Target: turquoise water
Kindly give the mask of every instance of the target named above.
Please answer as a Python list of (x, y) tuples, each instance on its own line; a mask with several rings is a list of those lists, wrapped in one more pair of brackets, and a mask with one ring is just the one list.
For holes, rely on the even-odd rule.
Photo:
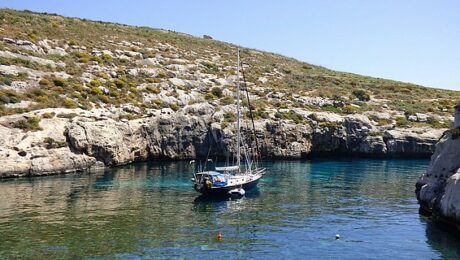
[[(414, 196), (414, 183), (429, 165), (427, 160), (315, 160), (311, 161), (265, 162), (268, 171), (256, 189), (248, 192), (246, 197), (238, 200), (209, 200), (201, 198), (191, 187), (190, 178), (194, 170), (188, 162), (170, 163), (143, 163), (90, 174), (84, 173), (55, 176), (6, 180), (0, 182), (0, 259), (23, 258), (46, 259), (101, 259), (196, 258), (209, 259), (214, 258), (313, 259), (417, 259), (460, 258), (460, 239), (446, 228), (439, 227), (418, 214), (418, 206)], [(224, 235), (222, 241), (215, 240), (218, 230)], [(335, 240), (335, 234), (340, 234), (341, 240)]]

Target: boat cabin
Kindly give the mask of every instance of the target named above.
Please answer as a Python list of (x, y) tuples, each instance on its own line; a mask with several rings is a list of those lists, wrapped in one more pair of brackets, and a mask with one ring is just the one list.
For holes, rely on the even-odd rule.
[(213, 186), (216, 187), (221, 187), (226, 186), (228, 181), (229, 175), (227, 174), (215, 171), (210, 171), (206, 172), (201, 172), (196, 174), (195, 177), (195, 182), (201, 184), (205, 185), (209, 187)]
[(229, 180), (230, 180), (232, 175), (233, 175), (239, 170), (239, 166), (227, 166), (225, 167), (217, 167), (216, 166), (215, 171), (209, 171), (196, 173), (193, 181), (198, 184), (207, 185), (205, 186), (212, 187), (223, 187), (228, 185)]

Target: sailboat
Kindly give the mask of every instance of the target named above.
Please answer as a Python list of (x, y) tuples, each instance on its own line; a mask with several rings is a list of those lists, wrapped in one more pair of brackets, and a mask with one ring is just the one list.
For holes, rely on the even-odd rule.
[[(245, 194), (246, 190), (254, 188), (265, 173), (267, 169), (257, 167), (257, 163), (255, 164), (251, 161), (251, 157), (248, 153), (248, 149), (242, 144), (241, 127), (241, 116), (240, 93), (240, 51), (238, 47), (237, 52), (237, 77), (236, 84), (237, 88), (236, 97), (237, 101), (236, 144), (236, 165), (221, 167), (217, 167), (213, 170), (196, 172), (191, 179), (195, 190), (205, 195), (218, 195), (241, 196)], [(245, 151), (245, 165), (243, 166), (241, 162), (242, 157), (241, 150)]]

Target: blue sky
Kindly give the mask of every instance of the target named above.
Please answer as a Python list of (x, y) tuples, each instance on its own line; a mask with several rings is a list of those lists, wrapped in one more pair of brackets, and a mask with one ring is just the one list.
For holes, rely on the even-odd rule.
[(70, 1), (45, 0), (39, 1), (20, 1), (0, 0), (0, 7), (57, 13), (62, 15), (174, 30), (200, 36), (207, 33), (216, 39), (262, 50), (278, 53), (314, 64), (337, 70), (415, 83), (427, 86), (460, 90), (460, 1), (406, 0), (319, 0), (315, 1), (305, 0), (278, 1), (266, 0), (242, 0), (222, 1), (212, 0), (116, 1), (90, 1), (86, 0)]

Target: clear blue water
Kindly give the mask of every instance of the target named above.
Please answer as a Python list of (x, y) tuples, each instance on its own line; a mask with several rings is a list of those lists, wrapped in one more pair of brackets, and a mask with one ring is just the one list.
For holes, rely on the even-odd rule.
[[(169, 163), (146, 163), (111, 169), (104, 172), (5, 180), (0, 182), (0, 259), (24, 258), (73, 259), (78, 258), (99, 259), (200, 258), (204, 259), (221, 258), (306, 259), (423, 259), (460, 258), (460, 238), (448, 229), (437, 226), (418, 214), (418, 206), (414, 196), (414, 183), (427, 167), (428, 160), (332, 160), (265, 162), (268, 171), (255, 190), (248, 192), (246, 197), (238, 200), (206, 200), (194, 191), (189, 180), (194, 170), (187, 162)], [(222, 241), (215, 240), (218, 230), (224, 235)], [(340, 234), (341, 240), (335, 240), (335, 234)]]

